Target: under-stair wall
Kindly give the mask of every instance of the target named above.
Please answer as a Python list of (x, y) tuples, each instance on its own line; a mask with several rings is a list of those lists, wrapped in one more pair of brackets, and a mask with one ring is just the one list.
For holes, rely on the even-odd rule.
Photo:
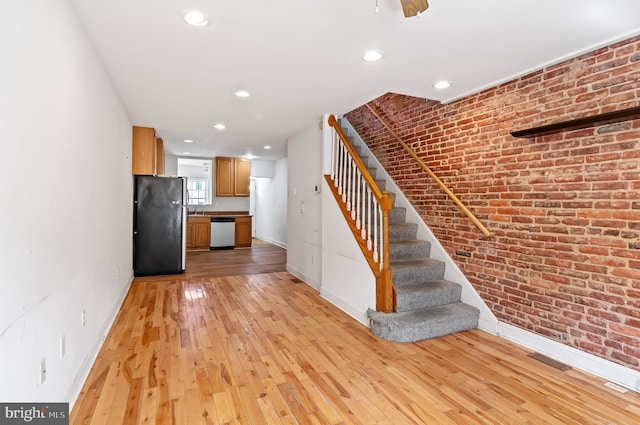
[[(321, 189), (322, 211), (322, 257), (320, 295), (364, 325), (369, 326), (367, 311), (376, 307), (376, 279), (362, 253), (336, 201), (326, 180), (322, 178)], [(323, 116), (322, 135), (322, 174), (326, 175), (331, 173), (331, 159), (333, 131), (328, 123), (329, 115)]]
[(369, 326), (367, 310), (376, 306), (376, 280), (337, 204), (326, 181), (322, 181), (322, 284), (320, 290), (320, 295), (364, 325)]

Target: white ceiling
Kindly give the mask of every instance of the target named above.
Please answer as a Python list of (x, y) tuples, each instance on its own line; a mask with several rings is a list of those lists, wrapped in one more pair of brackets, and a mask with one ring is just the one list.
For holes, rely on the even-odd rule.
[[(640, 33), (640, 0), (430, 0), (430, 8), (419, 18), (404, 19), (399, 0), (379, 0), (379, 14), (375, 14), (375, 0), (72, 0), (117, 88), (134, 125), (154, 127), (169, 153), (191, 152), (191, 156), (240, 155), (250, 154), (266, 160), (286, 157), (286, 138), (320, 120), (323, 113), (343, 114), (389, 91), (448, 102), (576, 55)], [(210, 24), (200, 29), (183, 22), (183, 12), (194, 9), (207, 13)], [(387, 55), (381, 62), (367, 63), (360, 58), (364, 50), (377, 47)], [(437, 92), (431, 85), (441, 78), (453, 82), (451, 88)], [(235, 98), (231, 92), (240, 88), (251, 91), (250, 99)], [(228, 128), (222, 132), (212, 127), (222, 121)], [(182, 139), (192, 139), (196, 142), (188, 145)], [(263, 149), (264, 144), (274, 147), (268, 151)]]

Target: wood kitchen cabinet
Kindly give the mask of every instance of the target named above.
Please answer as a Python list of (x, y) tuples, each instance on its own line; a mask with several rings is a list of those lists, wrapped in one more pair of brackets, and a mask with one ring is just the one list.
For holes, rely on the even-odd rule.
[(221, 157), (216, 157), (216, 180), (215, 185), (217, 197), (249, 197), (250, 164), (250, 160), (243, 158)]
[(153, 128), (133, 126), (132, 135), (132, 175), (160, 175), (164, 174), (164, 149), (162, 139), (156, 137), (155, 131)]
[(252, 220), (251, 216), (244, 216), (240, 217), (235, 217), (235, 248), (244, 247), (251, 247), (252, 243)]
[(164, 149), (163, 138), (156, 138), (156, 175), (160, 176), (165, 174), (165, 164)]
[(229, 197), (233, 196), (234, 182), (234, 158), (224, 157), (216, 157), (215, 162), (215, 172), (216, 180), (215, 182), (216, 196), (221, 197)]
[(210, 250), (210, 224), (211, 220), (209, 216), (189, 216), (187, 223), (187, 233), (186, 240), (187, 250)]
[(249, 197), (250, 195), (249, 191), (250, 183), (250, 162), (248, 159), (240, 158), (235, 158), (234, 177), (234, 196), (239, 197)]

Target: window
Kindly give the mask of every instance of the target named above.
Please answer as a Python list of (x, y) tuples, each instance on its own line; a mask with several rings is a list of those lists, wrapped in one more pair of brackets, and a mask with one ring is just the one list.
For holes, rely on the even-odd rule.
[(207, 196), (208, 186), (206, 181), (187, 180), (187, 187), (189, 195), (189, 205), (205, 205), (207, 202)]
[(178, 158), (177, 163), (177, 171), (179, 176), (187, 178), (187, 186), (189, 198), (188, 205), (210, 205), (212, 196), (212, 161), (205, 159)]

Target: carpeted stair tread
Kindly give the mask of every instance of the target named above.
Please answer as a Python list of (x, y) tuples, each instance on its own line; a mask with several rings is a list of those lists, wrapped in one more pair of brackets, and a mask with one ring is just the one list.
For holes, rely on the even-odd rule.
[(373, 167), (367, 167), (367, 170), (372, 178), (375, 180), (376, 176), (377, 169)]
[(406, 222), (406, 208), (400, 207), (393, 207), (389, 212), (389, 224), (398, 224)]
[(406, 240), (390, 242), (389, 246), (390, 252), (390, 259), (392, 263), (398, 261), (426, 258), (430, 256), (431, 243), (424, 240), (415, 239), (413, 240)]
[(394, 242), (406, 240), (416, 240), (417, 231), (418, 227), (416, 223), (409, 223), (406, 222), (402, 223), (389, 223), (389, 241)]
[(374, 334), (383, 339), (396, 342), (413, 342), (445, 335), (470, 329), (476, 328), (478, 324), (479, 310), (461, 302), (436, 307), (414, 310), (406, 312), (392, 313), (388, 314), (369, 310), (368, 315), (370, 319), (371, 329)]
[(375, 179), (374, 182), (378, 188), (378, 189), (382, 191), (386, 190), (386, 180), (382, 179)]
[(390, 266), (392, 271), (392, 277), (394, 285), (399, 286), (422, 283), (444, 279), (445, 266), (444, 262), (428, 258), (418, 259), (391, 262)]
[(442, 305), (456, 303), (460, 301), (461, 297), (462, 288), (459, 284), (445, 280), (437, 280), (424, 283), (414, 284), (396, 287), (396, 310), (400, 312), (424, 308), (434, 307)]

